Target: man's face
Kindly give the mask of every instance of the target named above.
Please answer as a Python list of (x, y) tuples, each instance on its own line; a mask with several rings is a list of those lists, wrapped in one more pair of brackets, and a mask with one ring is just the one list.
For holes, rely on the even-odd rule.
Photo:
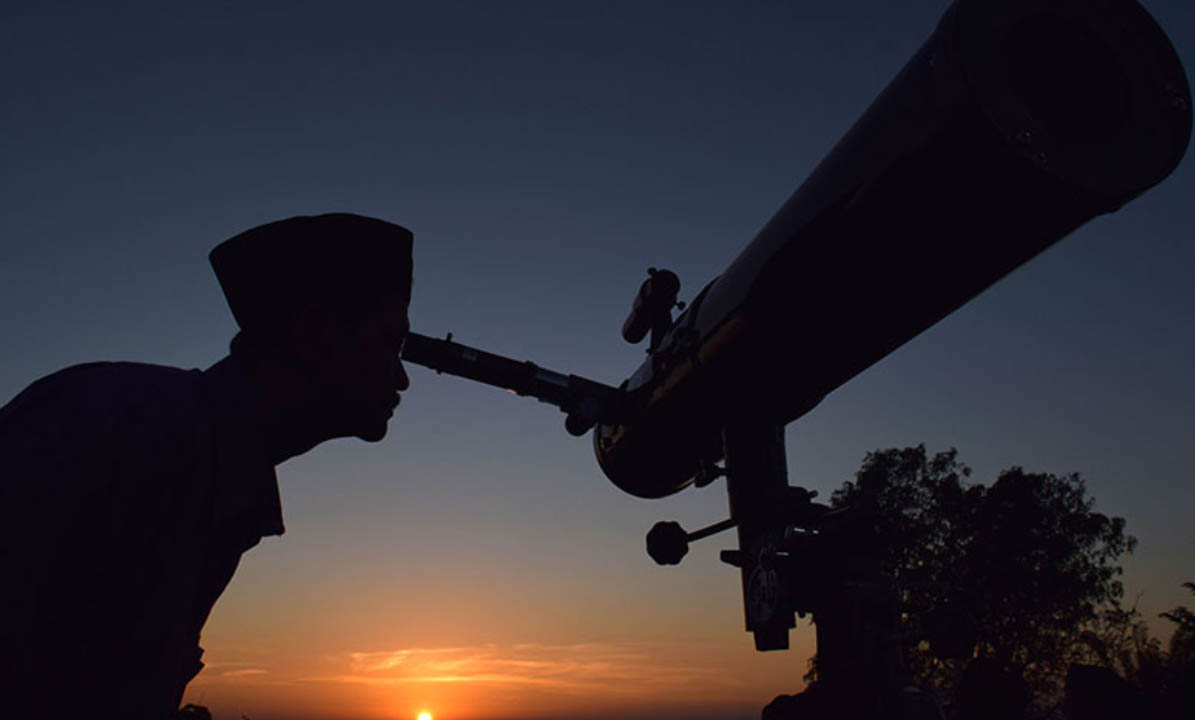
[(388, 422), (400, 400), (399, 392), (407, 389), (409, 381), (400, 359), (402, 346), (410, 327), (408, 316), (408, 299), (397, 294), (387, 294), (366, 306), (363, 314), (345, 324), (334, 347), (326, 348), (324, 369), (327, 410), (332, 416), (328, 418), (336, 435), (357, 437), (370, 442), (380, 441), (385, 436)]

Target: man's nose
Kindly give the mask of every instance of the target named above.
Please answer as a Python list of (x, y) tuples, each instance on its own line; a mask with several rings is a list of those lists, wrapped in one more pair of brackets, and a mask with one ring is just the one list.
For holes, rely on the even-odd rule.
[(397, 363), (396, 384), (396, 390), (400, 391), (404, 391), (408, 389), (410, 384), (409, 378), (405, 371), (402, 361), (398, 359)]

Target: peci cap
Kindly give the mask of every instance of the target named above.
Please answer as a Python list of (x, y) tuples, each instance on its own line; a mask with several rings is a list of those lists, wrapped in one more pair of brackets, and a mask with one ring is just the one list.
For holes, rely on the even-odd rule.
[(299, 216), (258, 226), (226, 240), (211, 251), (209, 259), (238, 326), (243, 330), (254, 331), (271, 328), (287, 311), (306, 301), (328, 301), (335, 303), (391, 291), (409, 296), (411, 286), (413, 233), (405, 228), (379, 219), (345, 213), (331, 213), (312, 216)]

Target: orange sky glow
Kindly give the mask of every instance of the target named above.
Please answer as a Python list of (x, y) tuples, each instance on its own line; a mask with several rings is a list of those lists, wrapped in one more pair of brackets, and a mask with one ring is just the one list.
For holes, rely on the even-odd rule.
[(706, 713), (722, 710), (730, 717), (755, 714), (771, 689), (787, 685), (796, 691), (800, 679), (775, 663), (753, 660), (745, 647), (737, 651), (708, 643), (594, 643), (562, 645), (528, 644), (348, 651), (285, 661), (263, 650), (244, 649), (215, 652), (203, 674), (188, 689), (188, 701), (215, 705), (226, 711), (239, 707), (248, 717), (414, 718), (427, 710), (437, 720), (519, 717), (583, 717), (614, 713), (621, 715), (658, 711), (667, 714), (696, 709)]

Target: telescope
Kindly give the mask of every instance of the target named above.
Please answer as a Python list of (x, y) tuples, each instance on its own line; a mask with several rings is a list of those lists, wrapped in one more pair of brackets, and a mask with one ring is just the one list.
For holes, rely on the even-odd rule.
[(955, 0), (928, 39), (783, 205), (722, 272), (681, 305), (679, 278), (665, 269), (651, 269), (621, 330), (624, 339), (635, 344), (649, 338), (648, 358), (616, 387), (414, 333), (409, 336), (401, 357), (410, 362), (538, 398), (563, 409), (570, 434), (592, 433), (597, 463), (618, 489), (642, 498), (658, 498), (726, 476), (730, 519), (690, 534), (674, 523), (659, 524), (648, 537), (649, 550), (659, 563), (679, 562), (690, 541), (736, 526), (740, 547), (722, 558), (741, 570), (746, 625), (760, 650), (786, 648), (794, 612), (814, 611), (819, 648), (832, 639), (833, 627), (822, 628), (817, 593), (792, 592), (794, 584), (811, 581), (788, 562), (794, 532), (818, 534), (829, 511), (810, 502), (812, 494), (788, 485), (782, 430), (839, 387), (1089, 220), (1120, 208), (1170, 175), (1186, 151), (1192, 120), (1189, 86), (1177, 54), (1157, 23), (1133, 0)]

